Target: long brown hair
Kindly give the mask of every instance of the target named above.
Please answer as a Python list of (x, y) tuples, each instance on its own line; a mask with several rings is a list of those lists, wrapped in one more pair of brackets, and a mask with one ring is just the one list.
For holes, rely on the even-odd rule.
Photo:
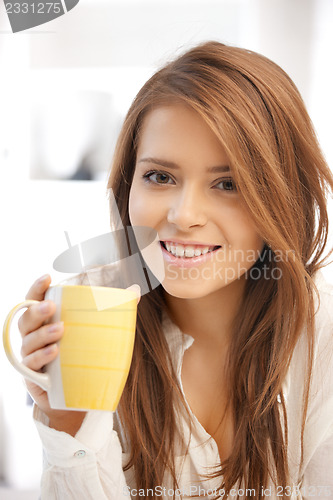
[[(290, 480), (287, 461), (288, 431), (287, 413), (282, 388), (295, 346), (302, 332), (306, 332), (308, 343), (308, 374), (303, 395), (304, 405), (301, 442), (301, 453), (303, 457), (303, 436), (309, 393), (314, 332), (314, 273), (325, 264), (323, 256), (328, 234), (327, 195), (333, 191), (333, 178), (320, 150), (312, 125), (298, 90), (283, 70), (262, 55), (216, 42), (207, 42), (190, 50), (155, 73), (139, 92), (128, 111), (118, 141), (108, 184), (114, 194), (124, 226), (129, 226), (128, 201), (134, 171), (141, 124), (147, 113), (160, 105), (180, 101), (191, 107), (203, 117), (226, 150), (239, 194), (265, 243), (264, 251), (247, 276), (244, 296), (233, 326), (234, 334), (228, 357), (229, 390), (235, 429), (235, 438), (232, 452), (216, 472), (226, 492), (236, 483), (255, 490), (259, 499), (263, 496), (261, 488), (271, 480), (277, 485), (286, 486)], [(129, 461), (125, 468), (134, 467), (137, 487), (147, 490), (163, 483), (163, 475), (168, 469), (176, 483), (173, 445), (177, 431), (176, 407), (181, 412), (181, 392), (172, 369), (171, 358), (162, 330), (163, 290), (160, 286), (141, 298), (138, 310), (137, 332), (134, 355), (129, 377), (120, 403), (119, 414), (131, 446)], [(262, 272), (268, 270), (270, 279)]]

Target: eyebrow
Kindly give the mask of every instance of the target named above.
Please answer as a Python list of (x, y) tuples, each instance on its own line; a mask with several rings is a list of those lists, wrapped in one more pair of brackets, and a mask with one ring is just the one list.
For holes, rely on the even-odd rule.
[[(171, 169), (178, 170), (181, 168), (176, 163), (166, 160), (151, 157), (147, 157), (139, 160), (138, 163), (153, 163)], [(213, 166), (206, 169), (208, 173), (218, 173), (229, 172), (231, 168), (227, 165), (219, 165), (217, 166)]]

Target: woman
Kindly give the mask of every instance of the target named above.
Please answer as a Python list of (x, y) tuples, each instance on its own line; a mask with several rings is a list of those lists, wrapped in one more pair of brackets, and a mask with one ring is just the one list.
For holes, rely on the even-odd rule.
[[(157, 230), (164, 259), (165, 277), (161, 285), (142, 297), (139, 304), (136, 341), (130, 374), (116, 415), (51, 411), (46, 394), (31, 384), (27, 386), (36, 402), (35, 416), (46, 454), (41, 498), (78, 498), (119, 499), (130, 495), (151, 498), (224, 497), (230, 497), (333, 498), (332, 474), (322, 471), (322, 461), (333, 463), (333, 397), (332, 322), (333, 288), (325, 283), (319, 270), (323, 265), (328, 229), (326, 194), (333, 189), (333, 179), (321, 153), (301, 97), (291, 80), (277, 65), (256, 53), (210, 41), (194, 48), (157, 72), (141, 89), (128, 112), (116, 148), (108, 185), (117, 203), (124, 226), (146, 225)], [(26, 364), (37, 371), (57, 355), (56, 341), (63, 335), (61, 324), (47, 335), (43, 321), (54, 313), (54, 303), (42, 301), (50, 280), (46, 277), (32, 287), (27, 297), (40, 299), (44, 312), (33, 306), (22, 316), (20, 326), (23, 337), (22, 353)]]

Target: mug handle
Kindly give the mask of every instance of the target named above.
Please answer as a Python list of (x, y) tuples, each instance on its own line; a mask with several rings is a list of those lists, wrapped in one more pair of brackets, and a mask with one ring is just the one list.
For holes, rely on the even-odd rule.
[(3, 329), (3, 343), (5, 352), (7, 357), (10, 362), (23, 377), (35, 383), (43, 389), (47, 391), (50, 389), (50, 378), (47, 373), (43, 373), (37, 372), (27, 367), (21, 362), (17, 358), (14, 353), (12, 347), (10, 340), (10, 334), (11, 324), (15, 316), (18, 311), (31, 305), (39, 302), (35, 300), (25, 300), (24, 302), (20, 303), (13, 308), (8, 314), (5, 321)]

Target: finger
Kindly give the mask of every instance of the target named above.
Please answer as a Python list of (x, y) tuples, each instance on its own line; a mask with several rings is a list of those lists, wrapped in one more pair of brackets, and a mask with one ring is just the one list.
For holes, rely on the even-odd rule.
[(127, 288), (127, 290), (134, 291), (136, 293), (137, 297), (137, 303), (139, 303), (141, 296), (141, 289), (139, 285), (138, 284), (134, 284)]
[(18, 321), (18, 325), (22, 336), (34, 331), (41, 327), (48, 319), (52, 317), (56, 310), (56, 306), (54, 302), (50, 300), (42, 301), (40, 303), (31, 305), (20, 317)]
[(31, 287), (28, 292), (25, 299), (41, 300), (45, 299), (44, 298), (45, 293), (51, 282), (51, 278), (50, 275), (46, 274), (39, 278)]
[(34, 352), (58, 341), (62, 338), (64, 330), (64, 326), (63, 322), (59, 322), (43, 326), (37, 330), (32, 332), (24, 337), (22, 343), (21, 352), (22, 358), (26, 357)]
[(58, 344), (52, 344), (38, 350), (23, 358), (22, 363), (29, 368), (35, 371), (40, 371), (45, 365), (49, 363), (57, 356), (58, 352)]
[(27, 390), (32, 398), (38, 405), (41, 409), (40, 403), (40, 400), (46, 398), (47, 398), (47, 392), (39, 386), (36, 384), (26, 379), (24, 379), (24, 380)]

